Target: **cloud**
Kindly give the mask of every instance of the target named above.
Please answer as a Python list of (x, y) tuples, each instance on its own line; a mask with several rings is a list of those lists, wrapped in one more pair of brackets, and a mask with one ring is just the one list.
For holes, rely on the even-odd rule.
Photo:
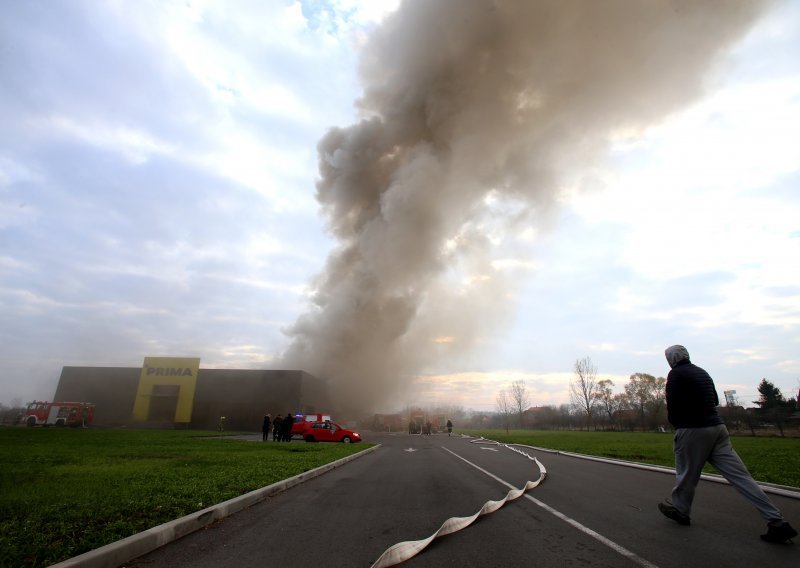
[(39, 127), (43, 132), (56, 133), (75, 138), (99, 148), (120, 153), (131, 165), (139, 165), (145, 163), (154, 155), (164, 155), (169, 156), (175, 152), (175, 147), (168, 143), (156, 139), (146, 132), (133, 128), (122, 126), (111, 126), (100, 124), (80, 124), (76, 121), (67, 117), (47, 117)]
[(491, 372), (465, 372), (440, 375), (420, 375), (412, 381), (407, 404), (411, 406), (421, 406), (425, 407), (454, 405), (481, 411), (496, 411), (496, 398), (500, 390), (507, 390), (514, 381), (523, 381), (530, 396), (532, 405), (558, 404), (568, 390), (568, 386), (572, 376), (567, 373), (538, 374), (515, 370), (500, 370)]

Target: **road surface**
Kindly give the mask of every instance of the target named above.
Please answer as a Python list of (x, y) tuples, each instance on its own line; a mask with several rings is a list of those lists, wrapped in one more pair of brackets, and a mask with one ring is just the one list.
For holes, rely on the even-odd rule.
[[(466, 437), (441, 435), (366, 434), (367, 442), (383, 444), (380, 449), (280, 494), (125, 565), (132, 568), (218, 567), (370, 567), (386, 549), (398, 542), (428, 538), (449, 518), (475, 515), (487, 501), (504, 499), (511, 486), (518, 488), (540, 476), (535, 463), (503, 446), (478, 445)], [(544, 464), (548, 474), (544, 483), (459, 532), (438, 539), (402, 566), (410, 568), (534, 566), (538, 568), (571, 566), (624, 568), (759, 567), (800, 567), (800, 544), (774, 545), (758, 539), (765, 527), (755, 510), (729, 486), (703, 481), (697, 491), (691, 527), (680, 526), (662, 516), (655, 505), (670, 493), (673, 477), (665, 474), (533, 450), (527, 450)], [(800, 500), (770, 495), (791, 523), (800, 526)]]

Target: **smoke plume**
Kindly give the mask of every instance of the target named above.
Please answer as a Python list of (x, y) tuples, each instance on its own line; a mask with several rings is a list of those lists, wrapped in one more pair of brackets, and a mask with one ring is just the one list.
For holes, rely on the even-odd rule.
[(403, 406), (405, 389), (416, 374), (433, 370), (444, 361), (456, 362), (490, 342), (513, 309), (514, 286), (521, 276), (498, 258), (500, 249), (544, 230), (560, 192), (603, 156), (614, 133), (641, 129), (665, 117), (701, 94), (712, 64), (749, 28), (766, 4), (750, 0), (597, 0), (418, 0), (405, 2), (369, 38), (363, 49), (360, 71), (364, 94), (357, 102), (362, 120), (348, 127), (331, 129), (318, 144), (319, 172), (317, 198), (338, 245), (313, 283), (312, 305), (287, 332), (292, 340), (281, 361), (329, 380), (342, 408), (368, 410)]

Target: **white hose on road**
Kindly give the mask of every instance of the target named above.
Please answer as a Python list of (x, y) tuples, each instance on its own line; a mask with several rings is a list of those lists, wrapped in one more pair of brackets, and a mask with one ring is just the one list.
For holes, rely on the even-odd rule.
[(482, 438), (477, 438), (473, 442), (494, 444), (506, 447), (522, 455), (535, 462), (539, 469), (539, 478), (535, 481), (528, 481), (522, 489), (511, 489), (501, 501), (487, 501), (476, 514), (466, 517), (452, 517), (446, 520), (434, 534), (423, 540), (400, 542), (387, 549), (370, 568), (384, 568), (397, 565), (415, 556), (430, 544), (435, 539), (462, 530), (474, 522), (479, 517), (496, 511), (506, 503), (517, 499), (527, 491), (536, 487), (542, 483), (546, 476), (546, 470), (544, 466), (537, 458), (533, 457), (522, 451), (505, 444)]

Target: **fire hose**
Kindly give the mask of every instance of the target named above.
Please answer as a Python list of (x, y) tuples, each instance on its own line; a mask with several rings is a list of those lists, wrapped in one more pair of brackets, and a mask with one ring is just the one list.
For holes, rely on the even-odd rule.
[(446, 520), (436, 532), (426, 539), (411, 541), (404, 541), (396, 544), (387, 549), (373, 564), (370, 568), (384, 568), (397, 565), (417, 555), (429, 545), (435, 539), (461, 530), (467, 527), (480, 517), (491, 513), (502, 507), (505, 503), (515, 500), (520, 497), (527, 491), (536, 487), (542, 483), (546, 476), (546, 470), (544, 466), (537, 458), (509, 445), (483, 438), (472, 439), (470, 443), (485, 443), (503, 446), (535, 462), (539, 469), (539, 478), (535, 481), (529, 481), (520, 489), (510, 489), (504, 498), (496, 501), (492, 500), (486, 502), (476, 514), (465, 517), (452, 517)]

